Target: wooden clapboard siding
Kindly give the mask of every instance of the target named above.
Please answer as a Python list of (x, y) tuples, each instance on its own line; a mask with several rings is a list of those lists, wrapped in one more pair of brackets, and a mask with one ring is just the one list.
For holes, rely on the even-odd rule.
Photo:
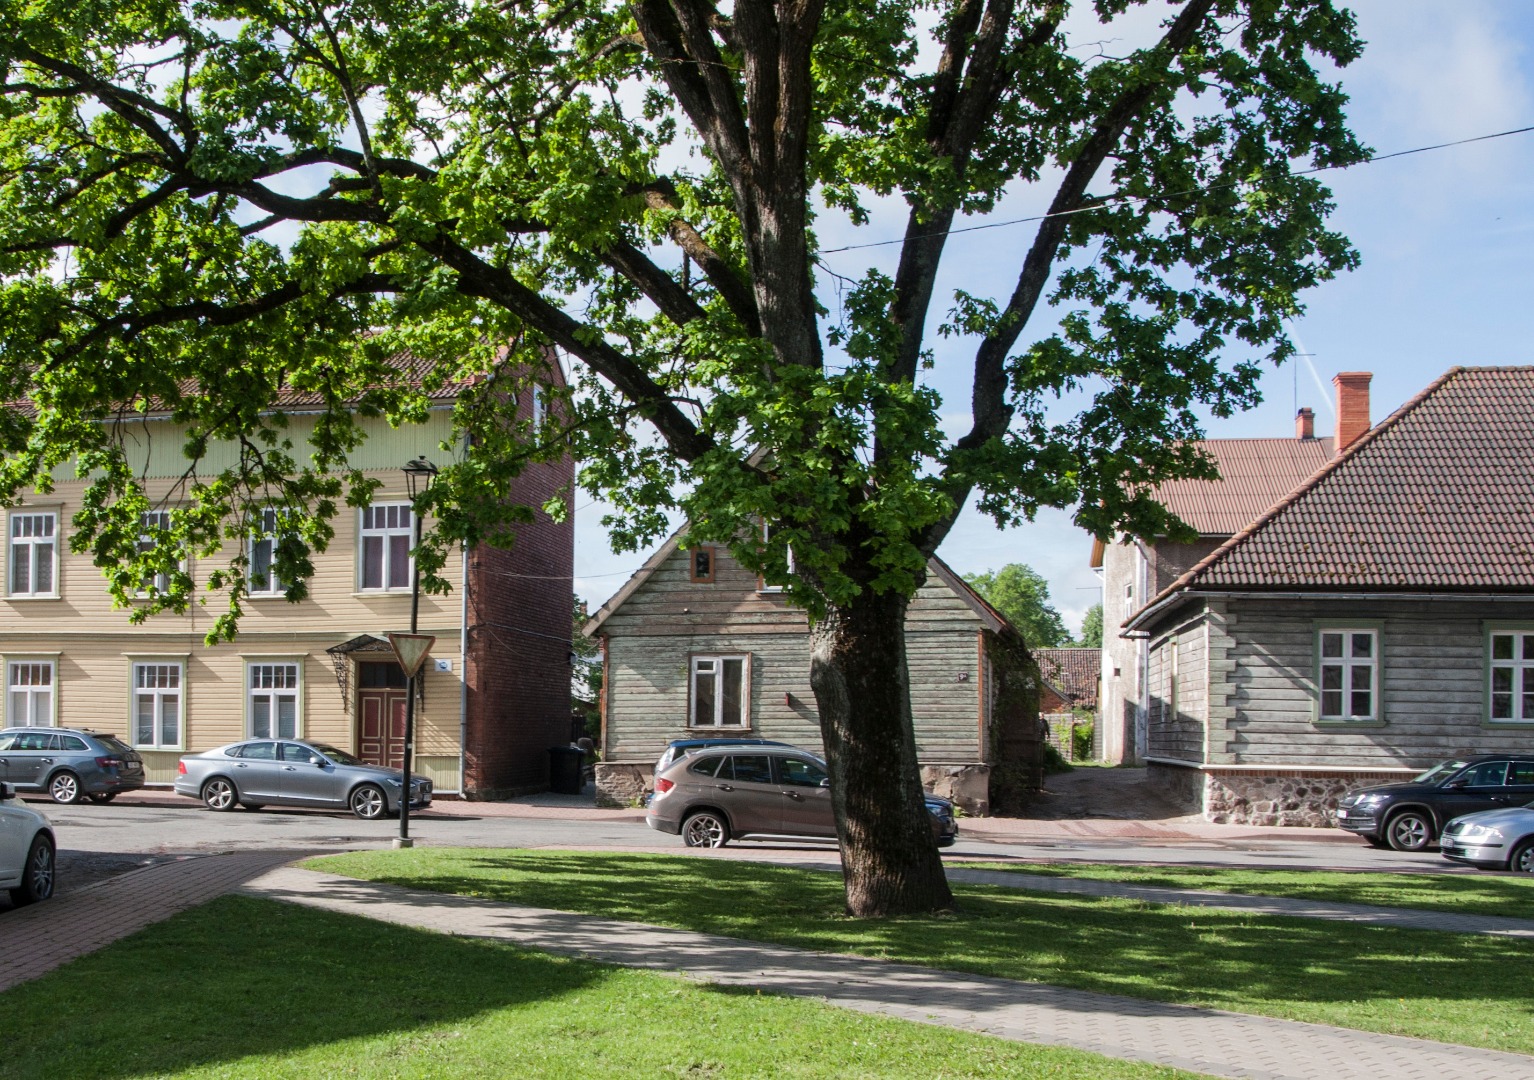
[[(1176, 631), (1151, 643), (1148, 659), (1148, 756), (1196, 763), (1203, 759), (1208, 700), (1207, 627), (1203, 618), (1179, 626)], [(1173, 651), (1176, 655), (1177, 690), (1173, 693)]]
[[(816, 750), (822, 749), (817, 714), (810, 684), (806, 617), (777, 593), (759, 591), (757, 576), (744, 568), (722, 547), (715, 547), (715, 582), (692, 582), (689, 552), (673, 550), (607, 618), (600, 629), (606, 640), (606, 759), (615, 762), (653, 761), (671, 739), (714, 734), (713, 729), (688, 729), (689, 659), (696, 654), (750, 654), (750, 736), (787, 741)], [(969, 604), (933, 575), (913, 599), (908, 616), (907, 651), (918, 754), (924, 762), (977, 762), (987, 757), (979, 741), (984, 720), (976, 636), (983, 624)]]
[[(1257, 764), (1321, 767), (1418, 767), (1452, 754), (1526, 751), (1534, 740), (1534, 730), (1487, 723), (1485, 621), (1534, 621), (1534, 601), (1386, 600), (1307, 600), (1246, 598), (1210, 601), (1210, 650), (1204, 666), (1210, 680), (1208, 763), (1215, 765)], [(1340, 620), (1380, 629), (1381, 724), (1353, 726), (1315, 723), (1316, 637), (1318, 625)]]

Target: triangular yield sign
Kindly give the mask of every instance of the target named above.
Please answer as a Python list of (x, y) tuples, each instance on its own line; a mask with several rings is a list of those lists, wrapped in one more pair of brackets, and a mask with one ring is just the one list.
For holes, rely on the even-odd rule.
[(436, 638), (432, 635), (389, 632), (387, 636), (399, 663), (407, 677), (414, 676), (426, 658)]

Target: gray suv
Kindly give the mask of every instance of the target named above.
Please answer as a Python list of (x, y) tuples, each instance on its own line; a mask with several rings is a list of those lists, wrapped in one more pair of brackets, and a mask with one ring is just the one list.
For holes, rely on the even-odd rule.
[(143, 787), (145, 780), (142, 757), (116, 736), (83, 729), (40, 727), (17, 727), (0, 730), (0, 783), (9, 784), (16, 793), (45, 792), (60, 804), (72, 804), (85, 799), (99, 803), (109, 802), (118, 794)]
[[(836, 834), (825, 762), (809, 752), (780, 744), (742, 745), (707, 747), (678, 759), (660, 771), (647, 812), (647, 825), (658, 831), (681, 835), (685, 846), (717, 848), (737, 838), (775, 836), (835, 840)], [(928, 794), (924, 797), (937, 847), (948, 847), (956, 841), (958, 831), (950, 800)]]

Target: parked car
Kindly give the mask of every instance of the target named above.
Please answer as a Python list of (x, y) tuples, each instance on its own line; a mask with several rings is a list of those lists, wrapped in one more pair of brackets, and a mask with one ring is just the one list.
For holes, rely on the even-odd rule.
[(14, 727), (0, 730), (0, 783), (8, 783), (18, 793), (45, 792), (60, 804), (72, 804), (84, 799), (99, 803), (109, 802), (122, 792), (141, 788), (145, 781), (142, 757), (118, 737), (86, 729), (41, 727)]
[(21, 802), (8, 784), (0, 783), (0, 888), (8, 889), (12, 904), (20, 906), (51, 898), (55, 887), (56, 844), (51, 826), (45, 815)]
[(1534, 873), (1534, 803), (1527, 806), (1509, 807), (1479, 812), (1453, 819), (1445, 826), (1440, 842), (1440, 854), (1452, 861), (1470, 864), (1485, 869)]
[(1462, 816), (1499, 807), (1518, 806), (1534, 800), (1534, 758), (1502, 754), (1450, 760), (1437, 765), (1408, 782), (1375, 786), (1348, 793), (1339, 803), (1337, 826), (1360, 836), (1373, 845), (1403, 851), (1422, 851), (1438, 838), (1447, 822)]
[[(401, 782), (399, 770), (368, 764), (331, 745), (301, 741), (258, 739), (233, 744), (180, 758), (175, 793), (200, 800), (211, 809), (224, 812), (242, 806), (253, 810), (268, 805), (303, 806), (350, 810), (358, 817), (370, 820), (399, 813)], [(410, 803), (412, 810), (430, 805), (432, 784), (427, 777), (412, 775)]]
[[(738, 743), (701, 749), (673, 762), (657, 777), (645, 820), (654, 830), (681, 835), (686, 847), (721, 847), (733, 839), (775, 837), (834, 839), (836, 835), (825, 761), (806, 751), (782, 744), (742, 745)], [(926, 802), (937, 846), (946, 847), (957, 841), (957, 827), (950, 800), (928, 795)]]

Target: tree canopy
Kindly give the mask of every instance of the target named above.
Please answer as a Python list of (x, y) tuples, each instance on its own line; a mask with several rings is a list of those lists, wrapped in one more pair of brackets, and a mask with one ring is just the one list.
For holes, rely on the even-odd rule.
[(1059, 647), (1070, 643), (1070, 637), (1060, 614), (1050, 603), (1048, 582), (1028, 565), (1010, 562), (999, 570), (965, 575), (965, 580), (986, 600), (1001, 612), (1019, 632), (1029, 647)]
[(1099, 602), (1089, 607), (1083, 618), (1079, 639), (1077, 644), (1083, 647), (1101, 648), (1103, 635), (1103, 604)]
[[(1150, 492), (1159, 479), (1213, 473), (1193, 446), (1202, 412), (1224, 417), (1255, 401), (1259, 364), (1292, 354), (1283, 321), (1301, 311), (1301, 293), (1354, 264), (1349, 243), (1326, 226), (1331, 196), (1313, 170), (1362, 160), (1329, 69), (1359, 55), (1352, 16), (1328, 0), (1184, 0), (1136, 23), (1137, 0), (554, 0), (98, 0), (0, 0), (0, 395), (26, 406), (0, 412), (0, 494), (11, 500), (73, 468), (90, 483), (69, 541), (105, 567), (121, 600), (178, 551), (214, 554), (274, 501), (284, 512), (277, 575), (300, 594), (308, 551), (326, 543), (339, 506), (368, 500), (372, 482), (347, 464), (366, 417), (420, 418), (428, 393), (458, 387), (455, 444), (473, 442), (430, 491), (434, 525), (423, 552), (429, 588), (447, 544), (508, 539), (530, 510), (504, 505), (505, 479), (536, 457), (576, 453), (581, 484), (616, 507), (607, 526), (620, 549), (653, 541), (679, 511), (696, 539), (725, 543), (812, 614), (811, 666), (848, 868), (849, 906), (865, 914), (943, 905), (948, 900), (921, 806), (899, 627), (928, 561), (970, 498), (1002, 525), (1057, 505), (1098, 536), (1175, 529)], [(152, 410), (181, 423), (188, 466), (155, 555), (137, 550), (147, 491), (113, 420)], [(1006, 198), (1037, 207), (994, 294), (955, 291), (940, 274), (953, 229), (990, 220)], [(541, 430), (511, 421), (507, 403), (547, 364), (551, 345), (571, 362), (571, 387)], [(137, 615), (186, 606), (204, 586), (228, 597), (218, 634), (235, 633), (245, 581), (238, 557), (203, 582), (178, 573)], [(874, 223), (893, 201), (906, 223), (860, 261), (821, 249), (818, 226)], [(294, 439), (277, 404), (285, 386), (318, 399), (312, 434)], [(960, 396), (945, 403), (937, 384), (956, 365)]]

